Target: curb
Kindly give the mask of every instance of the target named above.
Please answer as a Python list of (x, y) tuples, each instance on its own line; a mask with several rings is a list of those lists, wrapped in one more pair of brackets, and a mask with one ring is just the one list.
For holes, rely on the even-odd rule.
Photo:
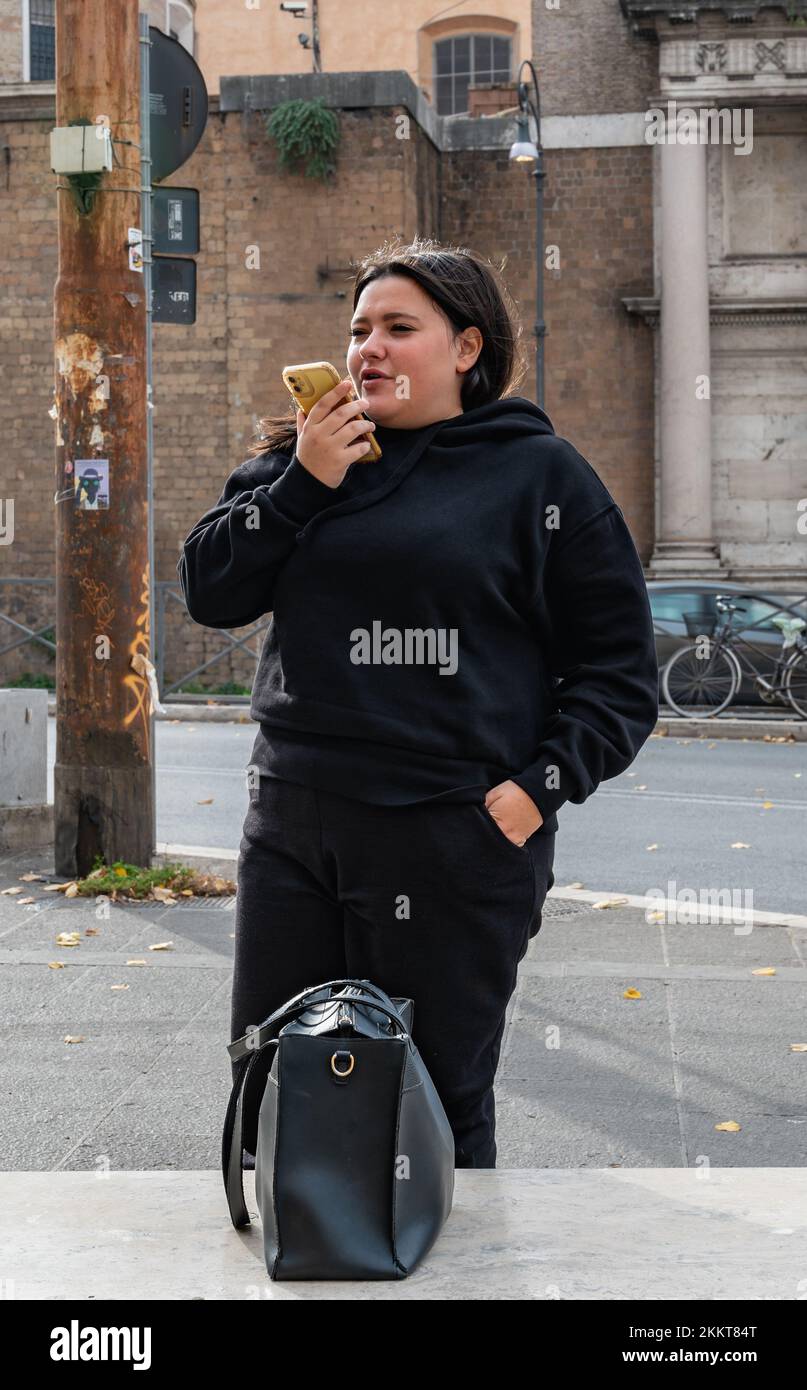
[[(719, 716), (714, 719), (660, 717), (652, 736), (684, 736), (696, 738), (759, 739), (765, 741), (792, 742), (807, 742), (807, 720), (730, 717)], [(155, 715), (156, 719), (171, 722), (231, 722), (258, 725), (251, 717), (248, 704), (177, 704), (158, 705)], [(48, 702), (48, 715), (56, 717), (56, 700)]]

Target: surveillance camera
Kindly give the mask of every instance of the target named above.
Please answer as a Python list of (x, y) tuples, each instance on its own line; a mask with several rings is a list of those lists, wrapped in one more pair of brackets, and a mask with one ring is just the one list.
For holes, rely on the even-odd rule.
[(304, 0), (281, 0), (279, 8), (296, 16), (301, 16), (306, 14), (307, 10), (307, 5)]

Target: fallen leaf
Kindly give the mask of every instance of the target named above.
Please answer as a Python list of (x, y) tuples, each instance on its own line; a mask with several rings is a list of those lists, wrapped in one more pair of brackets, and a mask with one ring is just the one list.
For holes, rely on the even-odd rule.
[(184, 889), (180, 891), (180, 896), (194, 896), (193, 889)]
[(152, 890), (154, 898), (161, 902), (172, 903), (176, 901), (173, 891), (161, 886), (154, 886)]
[(567, 885), (567, 887), (574, 889), (580, 889), (584, 888), (584, 884), (578, 880)]
[(129, 959), (126, 963), (127, 966), (145, 966), (147, 962), (141, 959)]
[(736, 1132), (740, 1130), (740, 1125), (734, 1121), (728, 1121), (719, 1123), (714, 1126), (715, 1130), (730, 1132)]
[(751, 847), (749, 843), (743, 842), (733, 842), (730, 847), (735, 848), (747, 848)]
[(606, 909), (625, 904), (629, 900), (623, 896), (599, 900), (593, 903), (592, 907), (596, 909)]
[(201, 805), (205, 805), (213, 803), (214, 798), (213, 797), (197, 801), (196, 804)]
[(623, 998), (628, 999), (638, 999), (642, 997), (642, 995), (640, 991), (634, 988), (628, 988), (623, 993)]
[(61, 891), (69, 885), (66, 882), (61, 884), (44, 884), (42, 891), (45, 892), (57, 892)]
[(127, 870), (123, 867), (119, 865), (115, 867), (114, 872), (116, 876), (123, 877), (127, 877)]
[(756, 975), (767, 976), (771, 976), (776, 974), (776, 968), (772, 967), (756, 968), (750, 972)]
[(661, 910), (654, 910), (646, 913), (646, 921), (649, 923), (665, 922), (665, 913)]
[(28, 896), (30, 897), (24, 897), (17, 900), (19, 904), (23, 905), (32, 904), (37, 900), (35, 898)]
[(66, 968), (65, 963), (60, 961), (52, 961), (48, 963), (48, 968), (57, 969)]
[(77, 896), (79, 891), (77, 883), (73, 882), (68, 884), (65, 890), (65, 898), (71, 898)]
[(793, 1044), (790, 1044), (790, 1050), (794, 1052), (807, 1052), (807, 1043), (797, 1043)]
[(85, 936), (94, 936), (99, 935), (99, 929), (91, 927), (85, 928)]
[(127, 984), (114, 984), (109, 988), (112, 990), (127, 990), (131, 987)]
[(66, 1043), (79, 1043), (84, 1041), (87, 1039), (83, 1036), (79, 1035), (66, 1035), (63, 1040)]
[(647, 851), (654, 851), (658, 849), (658, 843), (652, 843), (654, 844), (647, 845), (646, 848)]
[(634, 788), (634, 790), (643, 790), (647, 789), (647, 785), (645, 784), (637, 784)]
[(153, 951), (173, 949), (173, 942), (169, 941), (169, 942), (156, 943), (149, 945), (148, 949)]
[(28, 872), (19, 876), (21, 881), (27, 882), (38, 881), (42, 881), (44, 876), (40, 874), (28, 871)]
[(62, 932), (56, 938), (55, 944), (68, 947), (80, 945), (80, 938), (79, 934), (76, 930), (75, 932)]
[(773, 807), (775, 803), (768, 801), (762, 803), (762, 809), (769, 809)]
[(22, 888), (18, 886), (13, 886), (0, 891), (4, 895), (15, 895), (23, 892)]

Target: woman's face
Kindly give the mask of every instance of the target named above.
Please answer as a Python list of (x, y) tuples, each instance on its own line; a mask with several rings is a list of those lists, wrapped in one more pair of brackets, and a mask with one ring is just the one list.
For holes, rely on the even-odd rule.
[[(482, 348), (482, 335), (476, 327), (468, 328), (452, 343), (452, 329), (444, 313), (411, 277), (391, 274), (370, 282), (361, 293), (351, 323), (351, 339), (345, 362), (357, 394), (368, 399), (367, 415), (380, 424), (398, 428), (415, 428), (463, 413), (460, 395), (464, 373), (472, 368)], [(361, 380), (361, 372), (366, 366), (384, 374), (380, 380)]]

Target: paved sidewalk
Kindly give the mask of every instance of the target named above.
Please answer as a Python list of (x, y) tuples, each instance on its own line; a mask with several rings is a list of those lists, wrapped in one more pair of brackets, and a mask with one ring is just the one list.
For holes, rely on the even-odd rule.
[[(719, 925), (648, 922), (637, 901), (595, 909), (591, 897), (558, 884), (546, 902), (543, 925), (520, 967), (518, 986), (510, 1005), (496, 1088), (498, 1159), (496, 1174), (458, 1173), (459, 1231), (471, 1212), (485, 1211), (494, 1245), (503, 1210), (516, 1233), (502, 1260), (518, 1286), (539, 1291), (498, 1295), (545, 1297), (544, 1282), (568, 1282), (569, 1297), (799, 1297), (791, 1289), (806, 1267), (807, 1055), (792, 1046), (807, 1043), (807, 919)], [(249, 1296), (216, 1291), (246, 1278), (219, 1184), (220, 1135), (229, 1088), (228, 1038), (234, 899), (194, 900), (191, 905), (109, 904), (109, 918), (97, 918), (94, 900), (67, 899), (19, 876), (31, 870), (54, 878), (52, 849), (0, 858), (0, 890), (18, 885), (21, 895), (0, 894), (0, 967), (4, 1005), (0, 1022), (4, 1115), (0, 1195), (48, 1216), (42, 1190), (61, 1196), (63, 1239), (77, 1241), (74, 1216), (115, 1187), (88, 1187), (99, 1170), (132, 1179), (120, 1211), (96, 1219), (124, 1232), (134, 1220), (139, 1240), (153, 1230), (156, 1281), (141, 1296), (172, 1280), (172, 1229), (162, 1221), (179, 1189), (199, 1215), (214, 1265), (191, 1276), (198, 1255), (192, 1228), (188, 1234), (188, 1261), (172, 1296), (188, 1297), (189, 1282), (205, 1297)], [(59, 1295), (60, 1278), (79, 1258), (65, 1247), (65, 1264), (37, 1275), (41, 1297), (79, 1296), (82, 1279)], [(693, 1268), (675, 1275), (659, 1251), (678, 1254), (683, 1241), (711, 1291), (700, 1292)], [(478, 1251), (458, 1267), (463, 1297), (475, 1290)], [(90, 1239), (84, 1285), (102, 1296)], [(234, 877), (235, 863), (223, 858), (196, 867)], [(724, 1170), (744, 1170), (727, 1205)], [(60, 932), (78, 932), (79, 946), (58, 946)], [(439, 1262), (432, 1295), (447, 1297)], [(22, 1244), (47, 1234), (20, 1228)]]

